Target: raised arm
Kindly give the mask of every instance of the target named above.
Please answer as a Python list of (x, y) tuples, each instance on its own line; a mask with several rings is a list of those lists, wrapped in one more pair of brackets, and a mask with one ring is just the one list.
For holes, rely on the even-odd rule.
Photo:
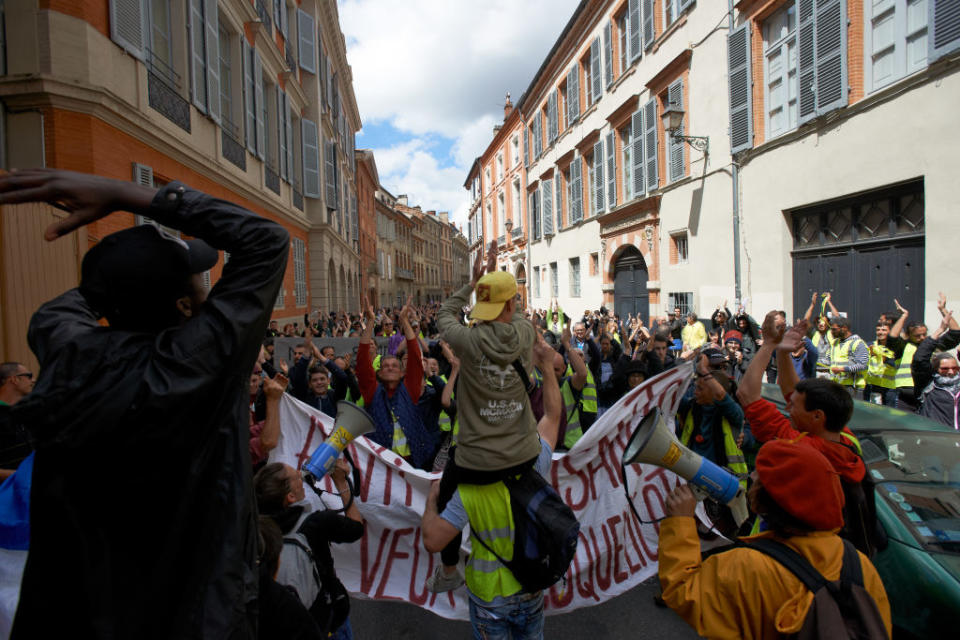
[(825, 301), (828, 306), (832, 315), (836, 317), (840, 317), (840, 313), (834, 305), (832, 301), (832, 295), (829, 291), (824, 295), (826, 296)]
[(263, 389), (266, 399), (266, 412), (264, 426), (260, 436), (262, 452), (265, 455), (277, 446), (281, 432), (280, 413), (279, 405), (289, 380), (282, 374), (277, 373), (273, 379), (267, 378), (263, 380)]
[(542, 374), (542, 395), (544, 413), (538, 423), (538, 432), (541, 438), (549, 445), (551, 449), (555, 449), (559, 432), (559, 425), (563, 407), (562, 397), (553, 367), (554, 350), (538, 335), (532, 351), (536, 365)]
[(779, 315), (777, 311), (770, 311), (765, 317), (762, 328), (763, 338), (763, 344), (755, 355), (741, 380), (737, 394), (742, 406), (746, 406), (762, 397), (762, 379), (776, 346), (780, 343), (784, 332), (784, 326), (779, 323)]
[(777, 381), (785, 398), (792, 394), (799, 381), (799, 377), (793, 364), (792, 353), (799, 349), (805, 338), (808, 327), (805, 318), (785, 333), (776, 350), (778, 374)]
[(897, 320), (891, 327), (889, 333), (890, 337), (907, 337), (902, 335), (904, 327), (909, 315), (909, 311), (901, 305), (897, 299), (894, 299), (895, 306), (900, 313), (900, 316)]
[(561, 342), (567, 354), (568, 359), (573, 370), (573, 374), (570, 379), (571, 386), (578, 391), (582, 389), (586, 383), (587, 379), (587, 368), (581, 352), (577, 349), (572, 348), (570, 343), (571, 339), (570, 327), (568, 325), (564, 327), (562, 334)]
[(814, 310), (817, 302), (818, 294), (816, 291), (814, 291), (811, 298), (811, 302), (806, 311), (803, 318), (808, 323), (810, 323), (812, 319)]

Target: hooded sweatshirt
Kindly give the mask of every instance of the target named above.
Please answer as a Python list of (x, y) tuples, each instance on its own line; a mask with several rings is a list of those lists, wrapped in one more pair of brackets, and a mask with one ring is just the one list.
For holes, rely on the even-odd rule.
[(536, 458), (540, 451), (537, 427), (526, 393), (528, 381), (522, 380), (512, 364), (518, 358), (527, 373), (532, 371), (532, 349), (536, 336), (534, 326), (517, 311), (509, 322), (479, 322), (469, 328), (460, 322), (461, 309), (468, 305), (472, 287), (466, 285), (449, 297), (440, 308), (437, 319), (441, 336), (450, 346), (461, 362), (457, 391), (459, 430), (456, 456), (457, 466), (477, 470), (498, 470), (508, 468)]

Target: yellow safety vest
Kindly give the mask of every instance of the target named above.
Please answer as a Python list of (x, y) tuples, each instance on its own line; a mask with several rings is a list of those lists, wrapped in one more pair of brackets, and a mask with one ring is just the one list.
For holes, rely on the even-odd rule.
[(581, 438), (583, 434), (580, 419), (580, 412), (570, 380), (570, 377), (565, 377), (561, 385), (561, 393), (564, 403), (564, 407), (567, 421), (563, 444), (568, 449), (572, 448), (577, 441)]
[(895, 379), (897, 368), (886, 363), (885, 360), (891, 359), (894, 355), (893, 351), (875, 341), (870, 348), (870, 357), (868, 363), (868, 368), (866, 378), (866, 383), (876, 386), (889, 389), (895, 388)]
[[(582, 407), (584, 411), (588, 412), (597, 413), (597, 389), (593, 375), (591, 370), (587, 366), (587, 378), (584, 386), (581, 392)], [(565, 376), (569, 377), (573, 375), (573, 371), (572, 366), (568, 364)], [(534, 371), (539, 374), (538, 370)], [(542, 381), (542, 377), (538, 381)]]
[(914, 383), (911, 370), (912, 361), (917, 350), (917, 345), (908, 342), (905, 347), (895, 375), (895, 384), (896, 388), (909, 387), (913, 387)]
[(514, 526), (509, 492), (502, 481), (486, 485), (459, 484), (458, 489), (469, 520), (471, 532), (471, 553), (467, 562), (465, 572), (466, 583), (471, 593), (486, 602), (491, 602), (498, 596), (509, 596), (522, 591), (522, 586), (509, 569), (476, 538), (481, 538), (495, 553), (505, 560), (512, 560), (513, 552)]
[[(831, 366), (843, 366), (850, 361), (850, 353), (862, 340), (848, 340), (841, 342), (838, 340), (833, 346), (831, 350)], [(850, 373), (845, 371), (840, 373), (831, 373), (831, 378), (838, 383), (845, 386), (851, 386), (857, 389), (863, 389), (866, 385), (866, 379), (864, 373)]]
[[(737, 445), (731, 426), (726, 418), (721, 419), (724, 449), (727, 460), (727, 467), (739, 476), (741, 488), (746, 489), (746, 483), (749, 472), (743, 452)], [(682, 444), (688, 448), (694, 427), (693, 411), (689, 410), (684, 420), (684, 425), (680, 439)]]
[[(445, 409), (442, 409), (440, 413), (438, 421), (440, 430), (443, 431), (452, 431), (452, 442), (455, 443), (458, 432), (458, 420), (451, 420)], [(447, 381), (447, 377), (440, 375), (441, 379), (443, 379), (446, 384)], [(451, 392), (451, 400), (455, 397)]]
[[(819, 354), (817, 363), (823, 366), (829, 367), (831, 352), (836, 340), (828, 329), (824, 334), (816, 330), (811, 339), (812, 343), (818, 350)], [(825, 340), (827, 344), (827, 349), (822, 348), (821, 343)]]

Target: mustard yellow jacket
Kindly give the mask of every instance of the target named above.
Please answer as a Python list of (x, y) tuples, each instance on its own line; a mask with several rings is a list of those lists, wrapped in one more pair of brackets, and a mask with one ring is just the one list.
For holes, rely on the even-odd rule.
[[(659, 549), (659, 573), (664, 601), (700, 634), (708, 638), (774, 639), (800, 630), (814, 595), (788, 570), (767, 555), (751, 549), (739, 548), (718, 554), (701, 561), (700, 546), (694, 518), (688, 517), (670, 517), (661, 522)], [(839, 579), (842, 563), (843, 547), (841, 539), (833, 532), (815, 532), (808, 535), (780, 540), (801, 554), (830, 581)], [(873, 565), (860, 553), (865, 588), (875, 600), (889, 636), (891, 632), (890, 605), (883, 585)], [(770, 531), (753, 537), (774, 537)]]

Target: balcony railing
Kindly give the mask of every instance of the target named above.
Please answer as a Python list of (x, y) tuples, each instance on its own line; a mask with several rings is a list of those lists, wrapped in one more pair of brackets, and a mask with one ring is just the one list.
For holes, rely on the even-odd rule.
[(279, 195), (280, 193), (280, 180), (279, 175), (274, 167), (273, 167), (267, 162), (264, 167), (265, 181), (265, 185), (272, 191)]
[(515, 241), (522, 239), (523, 235), (523, 231), (522, 227), (516, 227), (511, 230), (510, 235), (512, 240)]
[(293, 192), (293, 203), (295, 207), (302, 212), (304, 209), (304, 202), (302, 193), (298, 189), (297, 187), (294, 187)]
[[(297, 64), (295, 57), (294, 58), (293, 48), (289, 39), (285, 43), (285, 56), (286, 62), (289, 68), (296, 74)], [(294, 78), (296, 77), (294, 74)]]
[(268, 33), (272, 33), (272, 22), (269, 11), (262, 0), (256, 0), (256, 9), (260, 19), (267, 29)]
[(246, 154), (244, 145), (239, 139), (237, 128), (228, 120), (224, 118), (221, 123), (222, 131), (222, 152), (224, 157), (233, 164), (242, 170), (246, 170)]
[(502, 247), (505, 246), (506, 240), (506, 239), (505, 235), (502, 235), (497, 238), (497, 242), (498, 246)]
[(399, 269), (399, 267), (396, 271), (398, 279), (411, 280), (411, 282), (414, 278), (414, 271), (407, 269)]
[(188, 133), (191, 132), (190, 108), (189, 102), (180, 95), (176, 88), (175, 77), (171, 78), (161, 74), (160, 69), (151, 63), (148, 73), (148, 102), (149, 106), (160, 113), (165, 117)]

